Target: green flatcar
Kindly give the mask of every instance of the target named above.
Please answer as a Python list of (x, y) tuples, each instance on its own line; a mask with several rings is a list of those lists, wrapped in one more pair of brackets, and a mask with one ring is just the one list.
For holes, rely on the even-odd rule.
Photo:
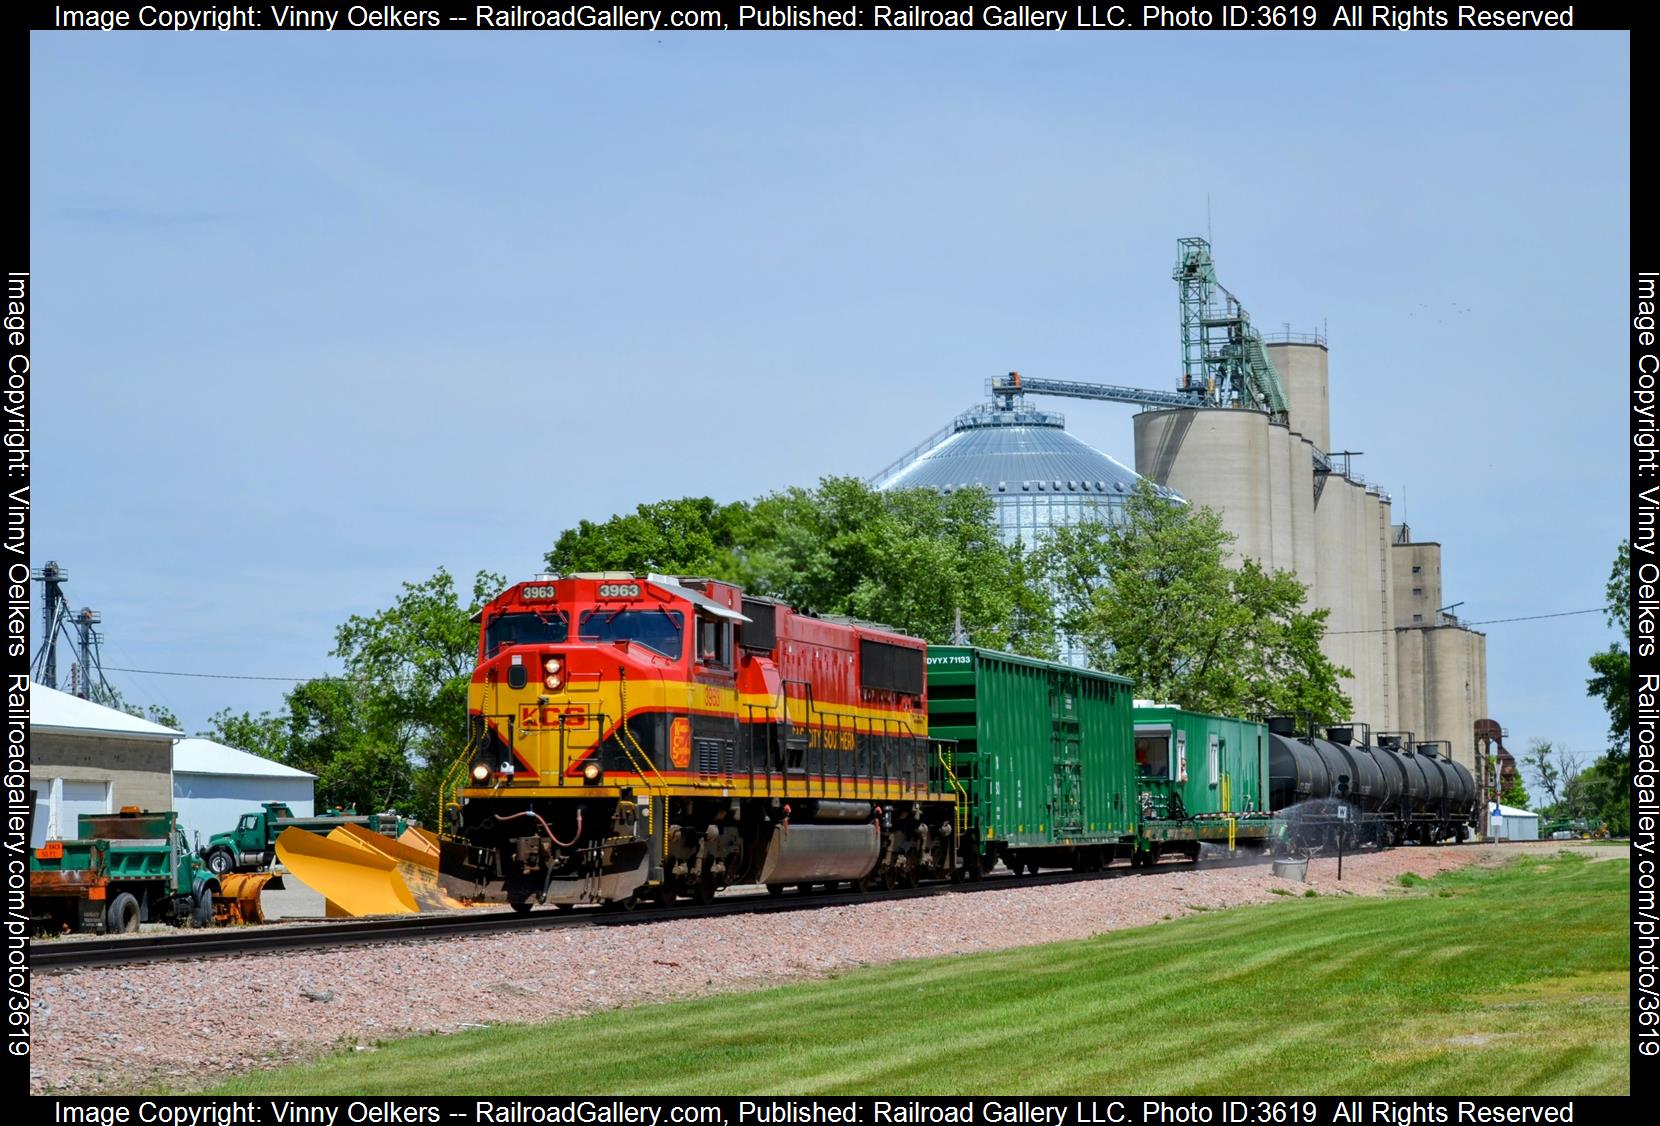
[(1137, 795), (1132, 738), (1132, 682), (1119, 676), (973, 647), (930, 646), (926, 657), (930, 736), (943, 742), (942, 762), (948, 769), (947, 784), (959, 789), (962, 803), (959, 828), (967, 855), (980, 857), (983, 870), (1000, 860), (1016, 872), (1051, 868), (1098, 869), (1134, 846), (1137, 817)]
[(1262, 846), (1270, 842), (1278, 832), (1265, 789), (1268, 776), (1268, 728), (1263, 724), (1185, 710), (1136, 700), (1133, 710), (1135, 741), (1134, 757), (1139, 794), (1140, 829), (1133, 863), (1148, 864), (1162, 853), (1198, 854), (1202, 841), (1233, 849)]

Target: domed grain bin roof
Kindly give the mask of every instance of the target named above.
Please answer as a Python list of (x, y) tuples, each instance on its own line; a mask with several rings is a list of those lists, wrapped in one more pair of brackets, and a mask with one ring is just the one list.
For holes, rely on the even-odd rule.
[(1026, 409), (1003, 410), (984, 404), (959, 415), (950, 426), (876, 476), (871, 483), (878, 489), (926, 487), (947, 491), (968, 487), (981, 487), (994, 495), (1037, 492), (1124, 498), (1134, 491), (1139, 476), (1131, 469), (1067, 433), (1061, 413)]

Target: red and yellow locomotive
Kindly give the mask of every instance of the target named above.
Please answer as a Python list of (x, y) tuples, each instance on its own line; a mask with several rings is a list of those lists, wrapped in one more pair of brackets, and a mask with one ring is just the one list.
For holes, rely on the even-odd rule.
[(452, 895), (504, 899), (518, 909), (548, 903), (670, 901), (683, 894), (705, 902), (726, 884), (764, 883), (775, 892), (788, 885), (880, 882), (884, 887), (959, 872), (978, 854), (973, 841), (959, 840), (956, 792), (928, 738), (924, 641), (861, 623), (817, 618), (719, 581), (608, 573), (537, 579), (513, 586), (482, 608), (479, 659), (469, 691), (469, 744), (446, 781), (441, 874)]

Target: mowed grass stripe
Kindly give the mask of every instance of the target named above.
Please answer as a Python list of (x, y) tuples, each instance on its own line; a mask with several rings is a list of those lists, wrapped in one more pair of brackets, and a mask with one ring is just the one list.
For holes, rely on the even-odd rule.
[(808, 983), (614, 1011), (535, 1026), (506, 1026), (451, 1036), (416, 1037), (278, 1072), (252, 1073), (220, 1089), (224, 1094), (859, 1093), (1253, 1093), (1500, 1094), (1626, 1093), (1631, 1080), (1624, 1043), (1629, 965), (1625, 929), (1629, 861), (1592, 862), (1570, 852), (1546, 861), (1531, 855), (1500, 869), (1464, 869), (1379, 898), (1299, 897), (1065, 943), (867, 968)]

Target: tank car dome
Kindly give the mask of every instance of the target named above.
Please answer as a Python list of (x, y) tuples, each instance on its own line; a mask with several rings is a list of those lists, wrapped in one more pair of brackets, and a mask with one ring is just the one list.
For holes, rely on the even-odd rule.
[[(925, 487), (948, 493), (965, 488), (982, 488), (993, 497), (1003, 538), (1031, 546), (1047, 528), (1091, 518), (1115, 521), (1141, 478), (1131, 469), (1066, 432), (1064, 416), (1056, 412), (980, 405), (956, 417), (951, 425), (872, 479), (872, 485), (880, 490)], [(1179, 493), (1154, 485), (1159, 494), (1180, 500)]]

